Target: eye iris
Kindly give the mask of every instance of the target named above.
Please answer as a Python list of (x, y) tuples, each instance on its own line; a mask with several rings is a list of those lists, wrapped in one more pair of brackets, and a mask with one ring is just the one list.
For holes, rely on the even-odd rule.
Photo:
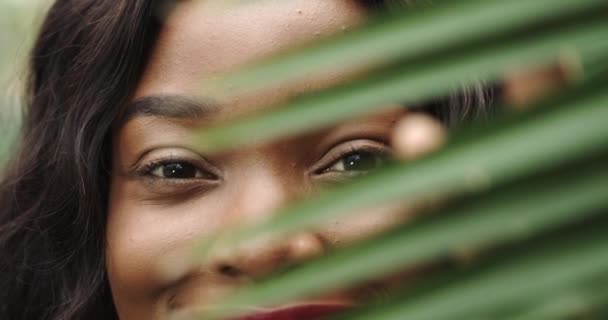
[(379, 163), (378, 156), (371, 153), (365, 152), (361, 152), (346, 156), (343, 161), (344, 161), (344, 167), (345, 171), (367, 171), (372, 170), (378, 167)]
[(163, 169), (163, 176), (167, 178), (182, 179), (188, 178), (192, 178), (196, 176), (196, 168), (190, 165), (179, 163), (170, 163), (172, 164), (167, 164), (163, 166), (162, 171)]

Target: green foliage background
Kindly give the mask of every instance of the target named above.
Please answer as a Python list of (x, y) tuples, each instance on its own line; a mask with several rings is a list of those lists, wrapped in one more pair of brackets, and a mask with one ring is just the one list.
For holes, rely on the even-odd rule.
[(33, 39), (39, 21), (49, 1), (41, 0), (0, 0), (0, 56), (0, 164), (6, 160), (19, 126), (20, 114), (20, 100), (23, 80), (26, 68), (26, 60), (27, 52)]

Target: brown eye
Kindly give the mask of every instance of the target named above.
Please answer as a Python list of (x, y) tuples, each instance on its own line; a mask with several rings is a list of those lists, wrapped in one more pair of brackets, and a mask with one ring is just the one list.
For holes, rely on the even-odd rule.
[(382, 155), (371, 152), (363, 151), (358, 151), (346, 155), (341, 158), (325, 170), (325, 172), (366, 172), (371, 171), (380, 167), (386, 162), (386, 157)]
[(156, 177), (168, 179), (188, 179), (203, 178), (206, 176), (203, 172), (193, 165), (189, 163), (185, 162), (171, 162), (169, 163), (159, 164), (150, 171), (150, 174)]

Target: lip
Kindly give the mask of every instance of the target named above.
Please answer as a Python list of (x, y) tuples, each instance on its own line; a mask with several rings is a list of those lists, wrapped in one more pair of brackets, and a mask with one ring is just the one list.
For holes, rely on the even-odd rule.
[(350, 304), (339, 304), (315, 303), (313, 304), (301, 304), (273, 309), (242, 316), (233, 320), (328, 320), (329, 316), (352, 309), (354, 305)]

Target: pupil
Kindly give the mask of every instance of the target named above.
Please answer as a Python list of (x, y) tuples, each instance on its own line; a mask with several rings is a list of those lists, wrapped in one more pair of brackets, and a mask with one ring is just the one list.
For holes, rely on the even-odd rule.
[(163, 175), (168, 178), (183, 179), (188, 178), (192, 178), (196, 176), (196, 170), (193, 166), (185, 164), (177, 163), (172, 163), (170, 164), (166, 164), (163, 168)]
[(369, 171), (374, 169), (378, 167), (378, 160), (375, 154), (367, 153), (367, 152), (358, 153), (352, 154), (348, 156), (344, 159), (345, 171)]

